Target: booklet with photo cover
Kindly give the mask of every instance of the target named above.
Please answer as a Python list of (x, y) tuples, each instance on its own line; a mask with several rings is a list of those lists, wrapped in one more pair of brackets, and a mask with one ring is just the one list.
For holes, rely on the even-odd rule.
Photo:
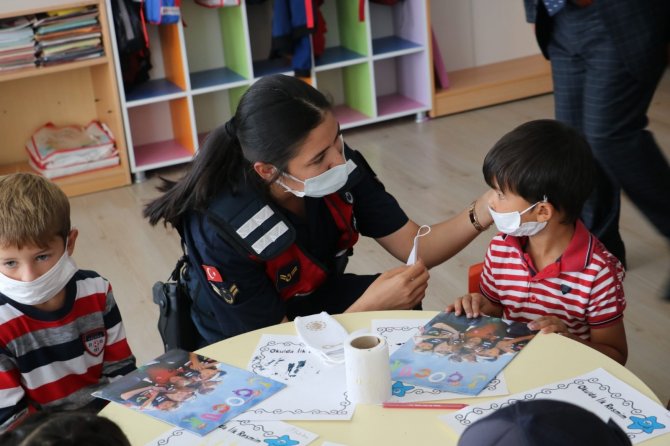
[(507, 323), (501, 319), (487, 316), (469, 319), (465, 315), (457, 316), (453, 313), (441, 312), (425, 325), (419, 334), (410, 339), (390, 356), (392, 381), (400, 381), (405, 385), (416, 385), (470, 395), (478, 395), (488, 384), (534, 336), (525, 323)]
[(121, 404), (130, 408), (200, 435), (204, 435), (286, 387), (285, 384), (209, 358), (182, 350), (171, 350), (92, 395)]

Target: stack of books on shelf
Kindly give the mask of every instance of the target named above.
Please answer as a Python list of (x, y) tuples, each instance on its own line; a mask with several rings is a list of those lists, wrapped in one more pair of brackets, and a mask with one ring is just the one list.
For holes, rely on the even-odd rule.
[(35, 66), (35, 61), (34, 34), (32, 26), (33, 17), (20, 17), (0, 20), (0, 71), (2, 71)]
[(115, 145), (115, 140), (109, 128), (104, 124), (98, 121), (93, 121), (84, 127), (75, 125), (62, 127), (58, 127), (49, 123), (38, 129), (26, 143), (30, 166), (37, 172), (50, 179), (56, 178), (118, 165), (119, 157)]
[(47, 66), (79, 60), (99, 57), (104, 54), (101, 37), (101, 29), (98, 17), (99, 13), (96, 6), (52, 12), (38, 18), (34, 25), (38, 63), (43, 66)]

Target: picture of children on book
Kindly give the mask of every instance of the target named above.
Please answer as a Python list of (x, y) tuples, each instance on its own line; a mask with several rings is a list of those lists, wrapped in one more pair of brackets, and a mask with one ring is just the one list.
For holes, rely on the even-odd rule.
[(186, 429), (199, 435), (205, 434), (245, 411), (284, 388), (285, 384), (260, 376), (239, 368), (199, 355), (181, 350), (171, 350), (99, 391), (94, 396), (116, 402), (129, 408)]
[[(195, 400), (198, 395), (204, 395), (212, 392), (217, 385), (222, 382), (226, 372), (217, 368), (218, 362), (208, 358), (200, 357), (192, 352), (186, 357), (182, 354), (174, 355), (155, 362), (150, 363), (139, 368), (142, 373), (135, 377), (136, 384), (130, 388), (125, 383), (123, 391), (118, 392), (118, 396), (124, 405), (142, 410), (152, 410), (171, 411), (180, 407), (183, 402)], [(175, 361), (179, 356), (187, 361), (179, 366)]]
[(451, 392), (477, 395), (513, 358), (534, 336), (525, 323), (513, 322), (509, 323), (501, 319), (487, 316), (468, 318), (464, 315), (457, 316), (453, 313), (441, 312), (430, 321), (412, 338), (390, 356), (392, 380), (414, 385), (438, 389)]
[[(451, 362), (462, 362), (495, 361), (500, 356), (506, 353), (515, 353), (521, 350), (534, 336), (527, 328), (525, 324), (513, 323), (509, 325), (495, 321), (485, 321), (481, 319), (470, 319), (465, 325), (452, 322), (452, 325), (440, 321), (436, 322), (423, 330), (422, 334), (414, 336), (414, 351), (420, 353), (428, 353), (440, 356), (446, 356)], [(458, 328), (452, 327), (457, 324)]]

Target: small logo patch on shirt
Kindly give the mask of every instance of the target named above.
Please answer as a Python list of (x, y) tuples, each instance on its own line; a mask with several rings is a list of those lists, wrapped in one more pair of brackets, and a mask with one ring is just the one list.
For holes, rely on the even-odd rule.
[(103, 327), (99, 329), (95, 329), (88, 332), (82, 334), (82, 340), (86, 351), (95, 356), (99, 356), (104, 349), (106, 342), (106, 333)]
[(300, 275), (300, 271), (298, 262), (294, 261), (282, 267), (277, 270), (276, 282), (276, 286), (277, 290), (281, 290), (299, 281)]
[(562, 284), (560, 288), (563, 295), (568, 294), (572, 289), (572, 288), (565, 284)]
[(216, 284), (210, 281), (210, 285), (215, 293), (221, 297), (226, 303), (231, 304), (235, 304), (236, 297), (239, 292), (239, 288), (234, 283), (229, 286), (225, 283)]

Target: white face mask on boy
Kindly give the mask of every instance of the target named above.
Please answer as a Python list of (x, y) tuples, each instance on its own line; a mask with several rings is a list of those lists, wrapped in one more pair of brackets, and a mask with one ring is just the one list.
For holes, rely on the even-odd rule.
[(75, 263), (69, 255), (67, 249), (67, 241), (66, 248), (62, 256), (54, 266), (44, 274), (33, 281), (27, 282), (19, 281), (8, 277), (0, 272), (0, 293), (1, 293), (14, 301), (26, 305), (38, 305), (44, 303), (55, 296), (59, 292), (63, 289), (78, 269)]
[(532, 236), (537, 234), (546, 226), (547, 222), (537, 222), (537, 221), (521, 223), (521, 215), (527, 212), (542, 202), (547, 202), (547, 197), (545, 196), (543, 200), (532, 205), (523, 211), (517, 211), (502, 213), (495, 212), (489, 205), (489, 211), (498, 230), (503, 233), (513, 236)]

